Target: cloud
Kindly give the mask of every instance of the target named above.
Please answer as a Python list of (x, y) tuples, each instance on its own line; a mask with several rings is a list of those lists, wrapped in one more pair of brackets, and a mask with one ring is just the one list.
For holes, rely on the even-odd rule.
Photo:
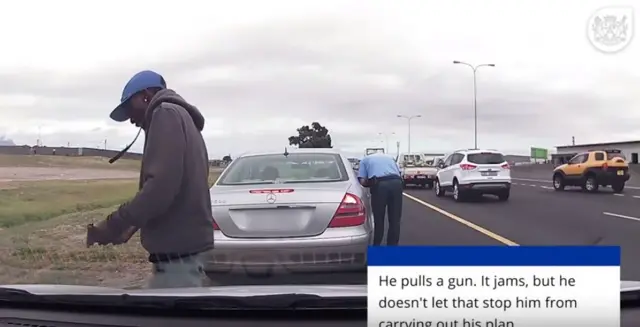
[[(640, 100), (632, 88), (638, 85), (640, 73), (631, 62), (637, 54), (635, 43), (618, 55), (606, 57), (587, 44), (585, 25), (591, 13), (601, 6), (589, 1), (567, 1), (550, 12), (544, 1), (474, 3), (470, 1), (454, 1), (449, 4), (432, 1), (410, 1), (392, 6), (377, 2), (346, 1), (304, 10), (291, 2), (274, 2), (273, 13), (259, 4), (263, 16), (254, 13), (235, 23), (230, 19), (212, 19), (206, 24), (193, 17), (175, 18), (180, 28), (165, 39), (150, 34), (147, 48), (124, 40), (131, 51), (117, 54), (118, 62), (108, 61), (106, 52), (118, 49), (115, 35), (86, 19), (85, 31), (104, 34), (103, 45), (93, 39), (95, 62), (89, 61), (78, 35), (59, 36), (70, 46), (63, 65), (69, 70), (43, 68), (45, 63), (21, 68), (0, 67), (0, 132), (20, 142), (34, 142), (40, 132), (45, 143), (91, 145), (107, 138), (107, 145), (116, 148), (126, 145), (137, 132), (132, 126), (110, 122), (106, 116), (116, 104), (125, 81), (138, 70), (150, 68), (163, 73), (169, 85), (202, 110), (207, 119), (205, 137), (212, 156), (283, 147), (296, 128), (317, 120), (330, 129), (336, 146), (352, 152), (373, 144), (387, 144), (378, 134), (396, 132), (389, 140), (392, 149), (399, 140), (404, 150), (408, 141), (408, 123), (396, 115), (422, 115), (411, 121), (412, 150), (444, 151), (473, 146), (474, 128), (473, 77), (470, 67), (452, 64), (452, 60), (467, 60), (474, 63), (495, 62), (496, 68), (481, 67), (477, 73), (477, 120), (479, 145), (524, 154), (531, 145), (547, 147), (570, 142), (572, 136), (587, 142), (639, 138), (640, 133), (635, 126)], [(232, 6), (218, 11), (239, 14), (243, 10)], [(195, 10), (191, 2), (178, 9), (185, 13)], [(180, 24), (188, 20), (200, 22), (190, 29)], [(74, 50), (85, 54), (73, 66)], [(9, 53), (20, 51), (8, 44)], [(144, 18), (132, 24), (145, 24)], [(84, 71), (78, 67), (95, 67)]]
[(12, 140), (7, 138), (4, 136), (0, 136), (0, 146), (8, 146), (15, 145), (15, 144)]

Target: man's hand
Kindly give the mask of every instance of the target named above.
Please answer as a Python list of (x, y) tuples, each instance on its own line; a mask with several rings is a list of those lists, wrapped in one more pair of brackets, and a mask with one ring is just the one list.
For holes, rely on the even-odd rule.
[(126, 243), (137, 232), (138, 228), (131, 226), (125, 229), (115, 228), (118, 230), (114, 230), (113, 224), (110, 224), (110, 220), (113, 214), (111, 214), (106, 219), (95, 224), (89, 224), (87, 227), (87, 232), (86, 245), (89, 247), (95, 244), (102, 245), (106, 245), (110, 244), (117, 245)]
[(110, 233), (107, 227), (107, 222), (108, 221), (104, 220), (96, 224), (89, 224), (87, 227), (86, 246), (89, 247), (95, 244), (102, 245), (106, 245), (111, 243)]

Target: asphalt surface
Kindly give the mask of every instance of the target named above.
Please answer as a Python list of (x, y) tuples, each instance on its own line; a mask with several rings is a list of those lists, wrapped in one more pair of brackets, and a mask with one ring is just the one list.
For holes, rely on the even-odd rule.
[[(633, 175), (622, 194), (614, 194), (610, 188), (602, 188), (598, 194), (583, 193), (579, 188), (558, 192), (553, 190), (551, 183), (551, 168), (537, 167), (512, 170), (512, 192), (508, 202), (499, 202), (496, 197), (487, 196), (467, 203), (455, 203), (449, 194), (442, 198), (437, 198), (432, 190), (420, 189), (406, 189), (404, 198), (401, 237), (401, 245), (620, 245), (622, 249), (621, 278), (627, 280), (640, 280), (640, 176)], [(240, 279), (236, 276), (221, 279), (216, 276), (216, 284), (305, 284), (313, 283), (340, 284), (366, 284), (365, 273), (340, 274), (339, 273), (273, 277), (258, 280), (252, 278)]]

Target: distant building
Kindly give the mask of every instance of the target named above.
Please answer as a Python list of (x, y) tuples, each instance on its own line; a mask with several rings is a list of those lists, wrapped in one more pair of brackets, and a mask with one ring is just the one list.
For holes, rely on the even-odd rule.
[(552, 160), (557, 164), (565, 163), (574, 156), (579, 153), (595, 150), (605, 150), (612, 149), (621, 151), (627, 161), (631, 164), (638, 164), (639, 159), (638, 155), (640, 152), (640, 140), (636, 141), (613, 142), (603, 143), (594, 143), (588, 144), (568, 145), (556, 146), (557, 153), (552, 155)]

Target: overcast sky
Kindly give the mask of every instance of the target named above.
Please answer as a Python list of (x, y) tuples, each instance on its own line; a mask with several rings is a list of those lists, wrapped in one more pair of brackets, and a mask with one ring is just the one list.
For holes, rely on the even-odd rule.
[[(452, 64), (453, 59), (475, 64), (494, 63), (496, 68), (482, 67), (477, 72), (478, 146), (526, 155), (530, 146), (550, 147), (570, 143), (573, 135), (578, 143), (640, 139), (640, 39), (631, 41), (625, 49), (612, 55), (597, 51), (586, 36), (589, 17), (611, 1), (472, 0), (466, 1), (393, 0), (331, 1), (299, 0), (211, 1), (35, 1), (25, 0), (7, 2), (0, 12), (0, 132), (18, 144), (35, 144), (39, 132), (45, 145), (102, 146), (120, 150), (137, 132), (129, 123), (113, 123), (107, 116), (118, 103), (124, 83), (138, 70), (151, 69), (162, 73), (170, 86), (201, 110), (206, 117), (205, 136), (212, 157), (270, 148), (281, 149), (299, 126), (317, 121), (329, 128), (336, 148), (360, 154), (366, 147), (386, 145), (379, 133), (387, 133), (391, 149), (398, 140), (405, 152), (407, 145), (407, 121), (396, 115), (422, 115), (411, 122), (411, 151), (442, 152), (473, 146), (473, 77), (471, 68)], [(140, 152), (143, 143), (140, 139), (133, 149)]]

